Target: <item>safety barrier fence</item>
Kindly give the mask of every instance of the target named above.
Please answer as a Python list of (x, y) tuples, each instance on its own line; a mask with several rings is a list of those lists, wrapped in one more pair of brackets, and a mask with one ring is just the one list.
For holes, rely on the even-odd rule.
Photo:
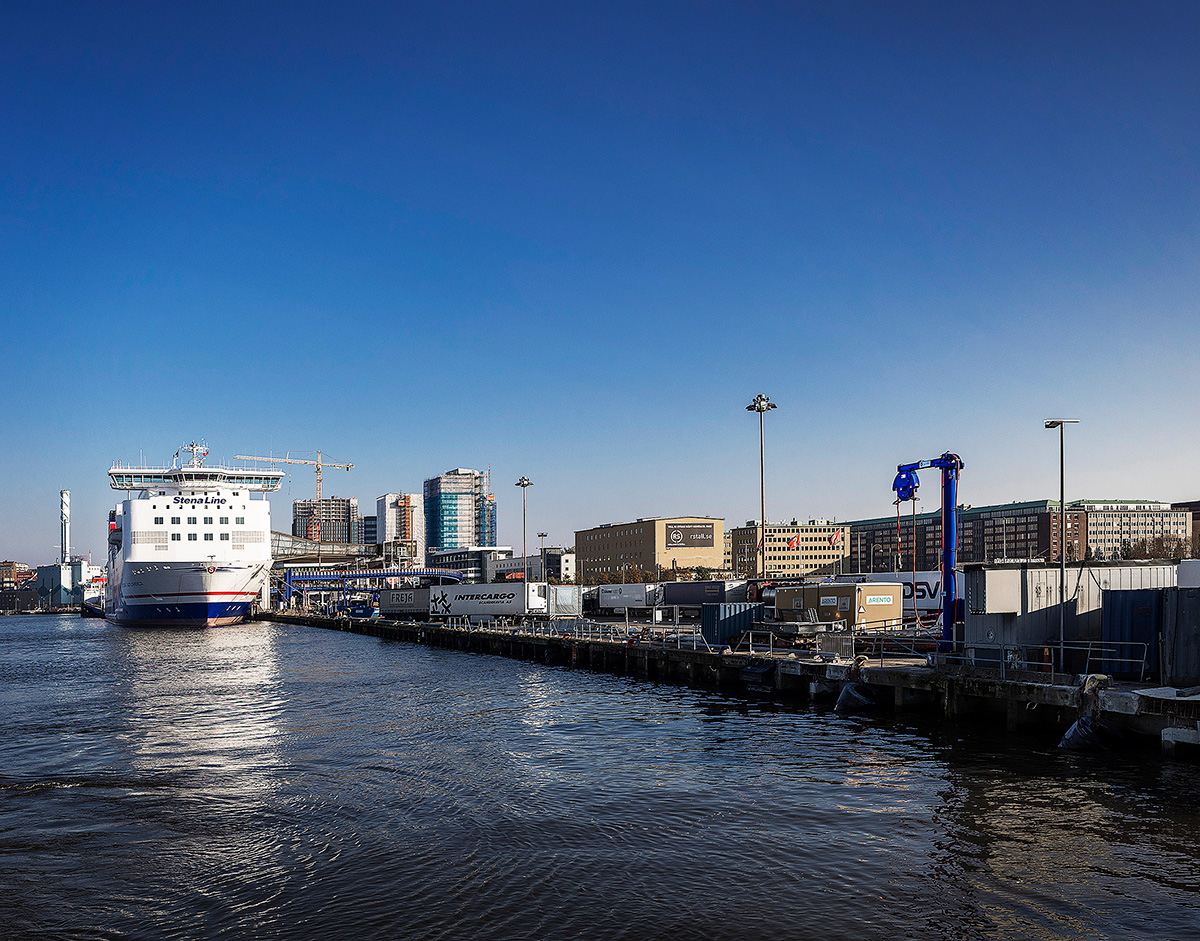
[(1151, 670), (1149, 662), (1149, 644), (1142, 642), (1112, 641), (1089, 641), (1066, 644), (1018, 645), (967, 645), (960, 653), (935, 653), (931, 658), (940, 669), (996, 675), (1000, 678), (1052, 684), (1071, 684), (1076, 672), (1067, 673), (1062, 664), (1062, 659), (1075, 659), (1083, 674), (1113, 672), (1137, 676), (1139, 682), (1144, 681)]

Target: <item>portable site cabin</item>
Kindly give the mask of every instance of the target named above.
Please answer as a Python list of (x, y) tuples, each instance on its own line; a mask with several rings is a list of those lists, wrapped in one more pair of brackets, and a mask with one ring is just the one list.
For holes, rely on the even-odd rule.
[(816, 610), (816, 620), (823, 623), (845, 621), (847, 629), (866, 630), (898, 628), (902, 625), (903, 585), (899, 583), (870, 582), (854, 583), (827, 582), (822, 584), (778, 588), (775, 593), (775, 620), (792, 622), (807, 620), (806, 611)]

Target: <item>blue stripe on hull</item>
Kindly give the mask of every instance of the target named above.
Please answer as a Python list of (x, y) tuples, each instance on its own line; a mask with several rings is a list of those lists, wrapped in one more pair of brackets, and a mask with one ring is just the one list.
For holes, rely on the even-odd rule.
[(128, 626), (181, 627), (197, 627), (220, 626), (242, 622), (247, 617), (250, 607), (250, 602), (189, 602), (176, 604), (158, 603), (127, 605), (109, 618), (115, 623)]

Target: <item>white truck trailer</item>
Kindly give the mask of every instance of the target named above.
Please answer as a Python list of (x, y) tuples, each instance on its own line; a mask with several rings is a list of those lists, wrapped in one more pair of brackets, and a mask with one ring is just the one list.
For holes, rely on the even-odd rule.
[[(578, 586), (550, 586), (545, 583), (502, 583), (471, 585), (437, 586), (430, 589), (428, 614), (431, 618), (468, 617), (474, 622), (487, 618), (546, 618), (553, 615), (574, 614), (578, 612), (580, 592)], [(550, 598), (552, 589), (556, 595)]]

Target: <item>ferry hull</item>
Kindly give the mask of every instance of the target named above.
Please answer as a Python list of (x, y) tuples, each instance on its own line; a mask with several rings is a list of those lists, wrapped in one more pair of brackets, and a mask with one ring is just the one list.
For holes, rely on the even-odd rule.
[(164, 566), (125, 563), (113, 588), (104, 613), (109, 620), (122, 626), (176, 628), (226, 626), (246, 620), (265, 580), (267, 567), (261, 564), (204, 566), (175, 564)]
[(247, 619), (250, 611), (250, 604), (229, 604), (222, 602), (190, 602), (181, 604), (147, 604), (126, 606), (121, 615), (112, 615), (107, 618), (118, 625), (137, 627), (185, 628), (195, 627), (199, 628), (224, 626), (241, 623)]

